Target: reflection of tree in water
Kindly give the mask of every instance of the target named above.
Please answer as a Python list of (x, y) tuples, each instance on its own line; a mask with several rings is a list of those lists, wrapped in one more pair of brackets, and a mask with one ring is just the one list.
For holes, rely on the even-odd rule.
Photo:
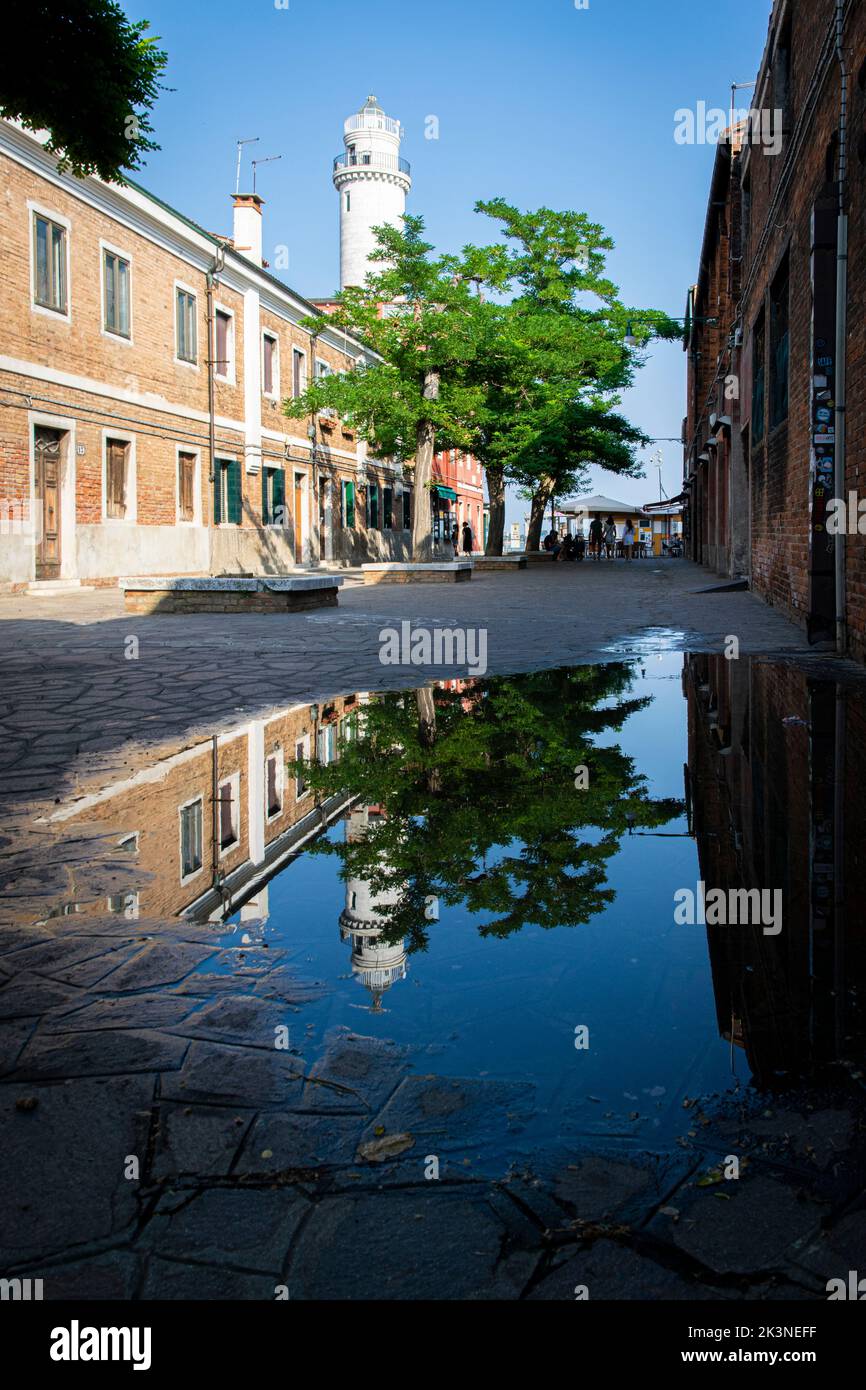
[[(651, 701), (624, 698), (633, 680), (629, 666), (617, 664), (542, 672), (475, 682), (458, 691), (428, 687), (416, 692), (378, 695), (363, 711), (355, 739), (343, 746), (339, 762), (307, 769), (307, 781), (322, 793), (349, 790), (363, 804), (380, 808), (365, 837), (347, 844), (321, 840), (315, 850), (340, 856), (342, 876), (367, 880), (372, 892), (393, 899), (380, 911), (386, 941), (407, 937), (412, 951), (426, 947), (431, 897), (444, 906), (465, 903), (470, 912), (494, 916), (478, 928), (482, 935), (506, 936), (530, 923), (546, 928), (584, 924), (616, 897), (607, 884), (607, 865), (629, 825), (657, 827), (682, 812), (681, 802), (649, 798), (645, 780), (618, 746), (598, 747), (593, 737), (621, 729), (626, 719)], [(588, 787), (576, 788), (576, 768), (588, 768)]]

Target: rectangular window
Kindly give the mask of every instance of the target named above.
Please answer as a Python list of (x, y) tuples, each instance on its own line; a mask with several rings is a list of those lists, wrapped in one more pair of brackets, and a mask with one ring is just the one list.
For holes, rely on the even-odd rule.
[(303, 351), (297, 348), (293, 348), (292, 355), (292, 381), (293, 397), (297, 398), (303, 395), (306, 389), (306, 357)]
[(278, 390), (278, 364), (277, 360), (278, 346), (278, 341), (274, 335), (265, 332), (263, 339), (263, 393), (269, 396), (277, 395)]
[(315, 364), (315, 375), (316, 379), (322, 379), (331, 375), (334, 371), (328, 363), (320, 359), (316, 359)]
[(789, 263), (786, 255), (771, 289), (771, 383), (770, 424), (773, 429), (787, 419), (789, 404)]
[(128, 500), (128, 477), (130, 444), (125, 441), (107, 439), (106, 445), (106, 517), (116, 519), (123, 519), (127, 516)]
[(197, 461), (197, 456), (193, 453), (180, 451), (178, 455), (178, 512), (180, 521), (191, 522), (195, 520), (195, 480)]
[(383, 490), (383, 529), (393, 529), (394, 520), (393, 513), (393, 489), (386, 486)]
[(753, 446), (763, 441), (765, 431), (766, 377), (766, 341), (764, 315), (762, 311), (753, 331), (753, 377), (752, 400), (752, 434)]
[(181, 877), (185, 879), (200, 870), (203, 864), (202, 853), (203, 804), (200, 798), (189, 805), (182, 807), (180, 811), (181, 859)]
[(369, 529), (379, 529), (379, 490), (378, 485), (371, 482), (368, 486), (368, 516), (367, 523)]
[(63, 226), (35, 212), (34, 217), (35, 243), (35, 300), (40, 306), (63, 314), (67, 314), (67, 233)]
[(323, 766), (327, 766), (336, 760), (337, 744), (337, 724), (330, 724), (319, 730), (317, 747), (318, 762)]
[(411, 506), (412, 496), (410, 488), (405, 488), (403, 494), (403, 516), (402, 525), (404, 530), (411, 530), (412, 526), (411, 511)]
[(220, 783), (218, 790), (218, 815), (220, 852), (225, 853), (237, 843), (239, 838), (238, 823), (238, 794), (239, 786), (237, 776)]
[(197, 364), (197, 341), (196, 296), (184, 289), (176, 289), (176, 334), (178, 359), (193, 364)]
[(104, 249), (103, 256), (104, 311), (104, 328), (106, 332), (130, 338), (130, 262), (113, 252)]
[(266, 789), (266, 816), (271, 819), (282, 812), (283, 800), (283, 769), (282, 754), (278, 751), (266, 759), (265, 777)]
[(214, 370), (217, 376), (229, 379), (233, 374), (233, 347), (232, 318), (230, 314), (222, 310), (217, 309), (215, 313), (215, 357)]
[(342, 488), (341, 521), (344, 528), (349, 529), (355, 529), (355, 483), (351, 481), (343, 481)]
[(214, 469), (214, 524), (240, 524), (242, 519), (242, 491), (240, 463), (236, 460), (226, 460), (216, 459)]
[[(308, 759), (307, 739), (298, 740), (295, 747), (295, 762), (302, 765)], [(296, 799), (300, 799), (307, 791), (307, 785), (303, 771), (300, 767), (296, 773), (295, 784), (295, 795)]]
[(265, 467), (262, 471), (263, 489), (262, 508), (264, 525), (282, 527), (286, 526), (286, 511), (285, 474), (282, 468)]

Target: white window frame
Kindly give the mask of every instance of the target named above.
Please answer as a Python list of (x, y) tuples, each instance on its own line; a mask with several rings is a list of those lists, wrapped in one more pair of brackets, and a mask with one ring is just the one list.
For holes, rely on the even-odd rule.
[(221, 803), (222, 799), (219, 794), (224, 786), (229, 785), (231, 789), (231, 806), (234, 817), (233, 821), (234, 839), (224, 847), (220, 843), (219, 850), (220, 861), (238, 848), (241, 842), (242, 826), (242, 810), (240, 800), (240, 772), (236, 772), (217, 780), (217, 787), (218, 799), (220, 803), (218, 811), (217, 824), (221, 822)]
[[(187, 527), (199, 526), (202, 524), (202, 479), (201, 450), (197, 447), (181, 444), (175, 444), (175, 503), (176, 525)], [(180, 512), (179, 459), (182, 453), (194, 455), (196, 461), (194, 479), (193, 510), (193, 518), (189, 520), (182, 518)]]
[(214, 306), (213, 349), (215, 355), (217, 351), (217, 336), (216, 323), (217, 315), (221, 313), (229, 319), (227, 337), (228, 369), (225, 373), (218, 370), (217, 363), (215, 358), (213, 370), (215, 380), (232, 386), (236, 385), (236, 319), (235, 312), (225, 304), (215, 301)]
[(139, 845), (140, 835), (138, 831), (133, 832), (129, 832), (118, 839), (117, 844), (117, 849), (128, 850), (136, 855), (139, 851)]
[[(264, 791), (265, 811), (266, 824), (271, 824), (282, 815), (285, 807), (285, 761), (282, 746), (279, 746), (270, 753), (266, 754), (265, 761)], [(277, 784), (280, 801), (279, 809), (271, 814), (268, 810), (268, 788), (267, 765), (272, 759), (276, 760), (277, 768)]]
[(294, 389), (294, 370), (295, 354), (301, 359), (303, 364), (301, 388), (301, 395), (305, 392), (309, 383), (309, 371), (308, 354), (306, 350), (294, 344), (292, 346), (292, 375), (291, 379), (292, 393), (292, 398), (297, 400)]
[[(100, 315), (100, 334), (113, 342), (133, 347), (133, 259), (131, 253), (101, 238), (99, 244)], [(104, 256), (107, 252), (127, 262), (129, 269), (128, 279), (129, 297), (128, 307), (129, 329), (129, 337), (106, 327), (105, 278)]]
[[(303, 760), (305, 765), (311, 766), (311, 743), (310, 732), (294, 739), (295, 749), (295, 761), (298, 761), (297, 753), (299, 746), (303, 748)], [(296, 804), (312, 794), (310, 785), (306, 784), (303, 791), (298, 793), (297, 786), (298, 780), (296, 772), (295, 779), (294, 794)]]
[[(136, 436), (128, 431), (109, 427), (102, 430), (102, 487), (101, 510), (103, 524), (115, 527), (122, 527), (137, 524), (137, 479)], [(129, 445), (127, 485), (127, 511), (123, 518), (109, 517), (107, 513), (107, 448), (109, 439), (120, 441)]]
[[(171, 310), (172, 314), (172, 331), (174, 346), (174, 362), (181, 367), (198, 372), (200, 368), (200, 354), (201, 348), (199, 328), (199, 293), (194, 287), (180, 280), (175, 279), (173, 283), (173, 290)], [(177, 322), (177, 299), (178, 291), (182, 291), (192, 297), (195, 303), (196, 345), (196, 360), (193, 362), (180, 358)]]
[[(280, 365), (280, 341), (279, 334), (273, 329), (263, 329), (261, 336), (261, 371), (262, 393), (265, 398), (272, 401), (278, 401), (280, 397), (280, 382), (281, 376)], [(274, 377), (273, 390), (269, 392), (265, 388), (265, 339), (269, 339), (275, 344), (274, 363)]]
[[(204, 817), (204, 794), (200, 792), (178, 806), (178, 837), (180, 880), (181, 886), (189, 883), (204, 871), (205, 856)], [(201, 805), (201, 863), (198, 868), (185, 875), (183, 873), (183, 827), (182, 812), (197, 804)]]
[[(28, 241), (30, 248), (30, 289), (31, 311), (44, 316), (56, 322), (72, 324), (71, 237), (72, 224), (69, 218), (34, 200), (28, 200), (26, 205), (29, 222)], [(61, 226), (65, 231), (65, 262), (66, 308), (65, 312), (39, 304), (36, 299), (36, 244), (35, 213)]]
[[(315, 379), (318, 380), (331, 375), (335, 374), (335, 369), (324, 359), (317, 357), (315, 359)], [(321, 372), (319, 368), (325, 369)]]

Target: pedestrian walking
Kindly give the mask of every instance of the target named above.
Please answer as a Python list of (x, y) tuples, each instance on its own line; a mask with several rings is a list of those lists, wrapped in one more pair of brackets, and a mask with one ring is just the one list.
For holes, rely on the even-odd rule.
[(451, 542), (455, 559), (459, 558), (459, 532), (457, 524), (455, 522), (451, 534)]
[(623, 551), (625, 559), (629, 562), (633, 557), (633, 549), (635, 541), (635, 530), (632, 520), (628, 519), (625, 525), (623, 536)]
[(604, 533), (604, 528), (600, 518), (597, 514), (590, 523), (589, 534), (589, 548), (596, 561), (600, 561), (602, 552)]
[(464, 554), (471, 555), (473, 551), (474, 544), (472, 528), (468, 522), (464, 522), (462, 530), (462, 538)]
[(617, 537), (615, 520), (612, 516), (608, 516), (604, 529), (604, 542), (606, 554), (608, 559), (615, 559)]

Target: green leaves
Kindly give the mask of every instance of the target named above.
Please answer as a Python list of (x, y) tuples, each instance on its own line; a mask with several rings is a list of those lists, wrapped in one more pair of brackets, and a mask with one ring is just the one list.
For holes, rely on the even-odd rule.
[(149, 117), (161, 86), (160, 80), (168, 60), (144, 21), (130, 22), (114, 0), (7, 0), (3, 20), (28, 35), (28, 49), (34, 61), (23, 62), (15, 44), (7, 43), (0, 50), (0, 116), (19, 120), (27, 129), (50, 132), (48, 147), (77, 176), (96, 174), (105, 180), (123, 182), (123, 171), (140, 169), (145, 152), (155, 149)]

